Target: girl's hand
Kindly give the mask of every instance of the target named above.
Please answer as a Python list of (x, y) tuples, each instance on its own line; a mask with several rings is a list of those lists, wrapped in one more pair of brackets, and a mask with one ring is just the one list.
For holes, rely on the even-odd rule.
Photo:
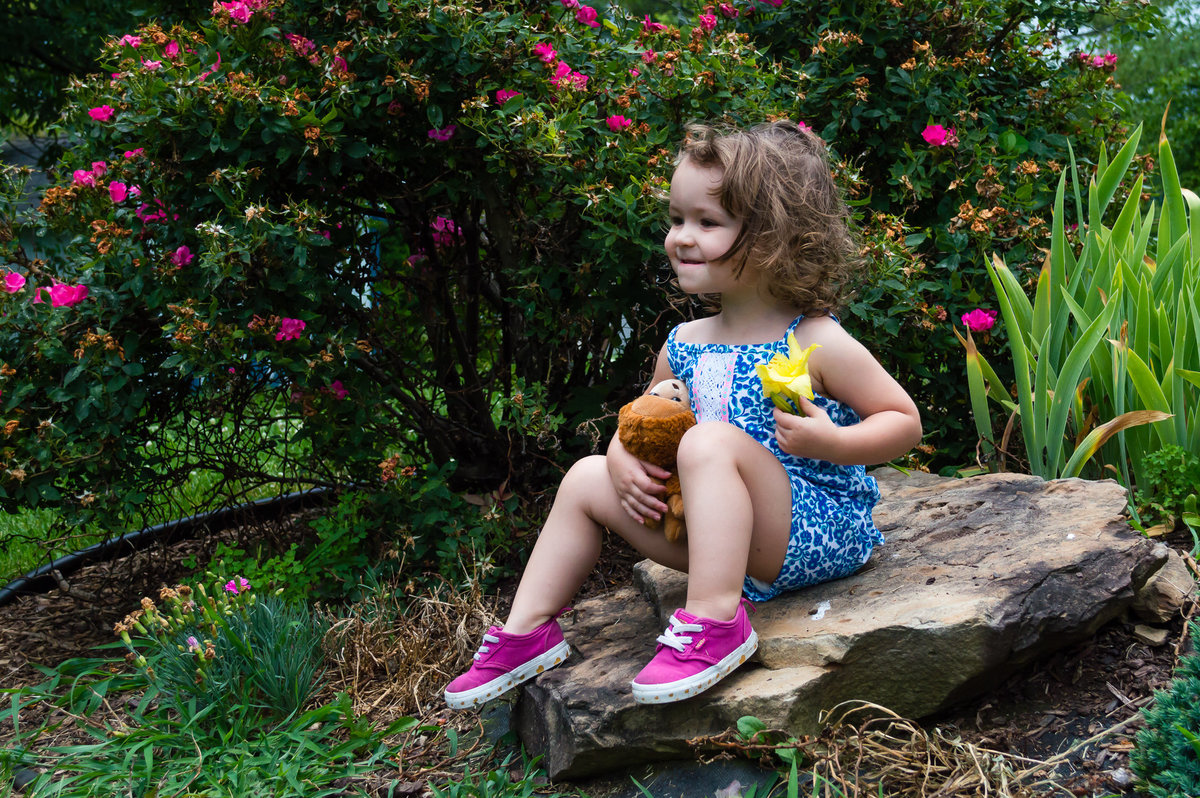
[(798, 401), (804, 416), (785, 412), (777, 408), (773, 410), (776, 427), (776, 439), (784, 453), (807, 458), (837, 462), (835, 455), (841, 428), (834, 424), (825, 411), (812, 402), (800, 396)]
[(672, 472), (638, 459), (627, 451), (614, 439), (614, 445), (610, 446), (607, 458), (610, 477), (619, 496), (621, 505), (630, 517), (638, 523), (645, 523), (646, 519), (659, 520), (668, 509), (666, 504), (656, 497), (667, 490), (661, 481), (670, 477)]

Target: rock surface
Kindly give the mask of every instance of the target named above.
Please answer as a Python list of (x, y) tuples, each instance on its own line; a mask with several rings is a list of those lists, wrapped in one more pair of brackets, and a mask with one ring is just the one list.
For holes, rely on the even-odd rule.
[(580, 603), (563, 628), (575, 652), (567, 663), (528, 684), (517, 705), (516, 723), (523, 742), (554, 778), (575, 777), (690, 754), (689, 739), (729, 729), (742, 715), (755, 715), (772, 727), (815, 734), (821, 712), (850, 699), (868, 700), (917, 719), (984, 690), (1035, 657), (1084, 638), (1129, 607), (1136, 592), (1164, 563), (1166, 553), (1130, 530), (1124, 516), (1125, 492), (1117, 483), (1042, 479), (1005, 473), (960, 480), (887, 470), (876, 473), (884, 497), (875, 510), (875, 521), (888, 540), (859, 572), (848, 578), (804, 589), (759, 605), (751, 619), (761, 639), (756, 658), (707, 693), (676, 705), (635, 705), (628, 684), (653, 653), (655, 639), (684, 598), (685, 577), (649, 562), (637, 566), (644, 593), (630, 588)]
[(1155, 548), (1166, 554), (1167, 559), (1163, 566), (1148, 579), (1144, 586), (1136, 592), (1131, 608), (1136, 615), (1151, 623), (1166, 623), (1180, 613), (1181, 609), (1196, 591), (1197, 587), (1195, 578), (1179, 553), (1159, 543)]

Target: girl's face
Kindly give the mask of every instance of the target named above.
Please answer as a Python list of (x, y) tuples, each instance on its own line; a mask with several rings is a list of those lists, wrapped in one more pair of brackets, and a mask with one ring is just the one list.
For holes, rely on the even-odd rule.
[(697, 166), (686, 158), (676, 168), (671, 183), (669, 201), (670, 228), (665, 238), (665, 249), (682, 290), (688, 293), (725, 293), (741, 281), (734, 278), (732, 265), (721, 258), (734, 243), (742, 226), (742, 219), (732, 216), (722, 208), (714, 193), (720, 186), (722, 175), (721, 168)]

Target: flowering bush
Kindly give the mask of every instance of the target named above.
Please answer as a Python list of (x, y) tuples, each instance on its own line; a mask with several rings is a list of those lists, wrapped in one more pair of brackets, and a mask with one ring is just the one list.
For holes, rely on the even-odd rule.
[[(163, 515), (162, 496), (197, 467), (218, 472), (215, 504), (258, 484), (382, 485), (389, 469), (456, 463), (454, 488), (517, 489), (541, 482), (538, 467), (560, 444), (557, 427), (596, 417), (607, 400), (625, 400), (678, 316), (653, 289), (669, 277), (656, 221), (674, 147), (690, 119), (722, 117), (755, 122), (771, 112), (778, 71), (741, 33), (699, 24), (681, 30), (605, 8), (512, 4), (266, 0), (219, 3), (199, 25), (147, 25), (104, 44), (105, 71), (76, 85), (65, 124), (77, 138), (35, 213), (0, 232), (0, 268), (14, 274), (0, 294), (0, 506), (51, 505), (63, 509), (64, 523), (114, 528)], [(50, 258), (23, 250), (18, 233), (59, 236), (70, 256)]]
[(1095, 158), (1101, 142), (1118, 142), (1124, 135), (1113, 105), (1116, 89), (1110, 74), (1114, 56), (1094, 53), (1086, 63), (1060, 45), (1058, 38), (1101, 12), (1130, 26), (1144, 26), (1159, 13), (1151, 6), (1112, 0), (1049, 4), (1025, 0), (1002, 4), (973, 0), (950, 4), (933, 0), (906, 0), (865, 4), (835, 0), (831, 3), (734, 4), (740, 16), (718, 20), (717, 33), (731, 26), (749, 32), (785, 65), (792, 117), (805, 120), (843, 159), (863, 217), (875, 272), (852, 310), (850, 324), (913, 395), (924, 414), (929, 441), (940, 450), (937, 465), (972, 459), (974, 443), (966, 389), (958, 369), (946, 366), (959, 360), (952, 322), (978, 305), (991, 290), (985, 264), (995, 250), (1026, 277), (1049, 245), (1048, 224), (1057, 176), (1069, 161), (1068, 140), (1084, 164)]

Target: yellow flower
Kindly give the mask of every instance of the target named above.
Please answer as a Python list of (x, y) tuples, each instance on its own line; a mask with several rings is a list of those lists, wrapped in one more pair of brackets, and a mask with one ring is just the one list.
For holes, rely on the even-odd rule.
[(788, 333), (788, 355), (777, 354), (766, 364), (757, 364), (756, 368), (763, 384), (764, 395), (772, 400), (777, 407), (786, 412), (798, 413), (799, 405), (798, 400), (800, 396), (812, 401), (814, 396), (808, 369), (808, 361), (812, 353), (821, 344), (813, 344), (801, 351), (793, 334)]

